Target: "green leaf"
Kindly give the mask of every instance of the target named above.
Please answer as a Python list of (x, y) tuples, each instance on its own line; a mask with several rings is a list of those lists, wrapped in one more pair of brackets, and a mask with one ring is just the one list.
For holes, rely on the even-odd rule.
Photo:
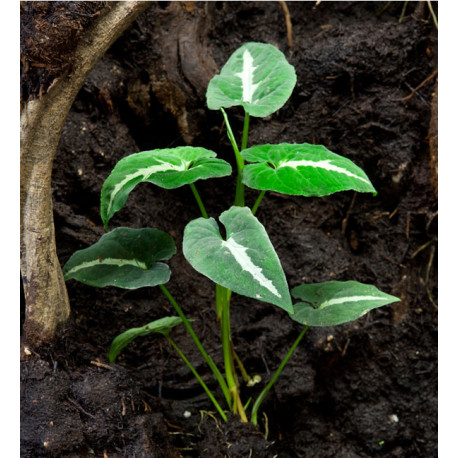
[(293, 311), (289, 292), (284, 273), (277, 255), (262, 224), (252, 214), (249, 208), (234, 206), (220, 215), (220, 220), (226, 228), (226, 241), (222, 237), (217, 223), (213, 218), (207, 219), (201, 218), (191, 221), (185, 228), (183, 243), (183, 252), (185, 257), (196, 270), (211, 279), (216, 283), (237, 293), (279, 306), (289, 312)]
[(218, 75), (214, 76), (210, 82), (207, 91), (207, 104), (209, 109), (213, 110), (235, 106), (243, 106), (246, 112), (252, 116), (263, 117), (270, 115), (282, 107), (289, 98), (296, 83), (296, 74), (293, 66), (288, 63), (283, 53), (273, 46), (269, 44), (249, 42), (242, 46), (233, 53)]
[(147, 335), (151, 333), (159, 333), (165, 335), (167, 335), (172, 328), (182, 323), (182, 319), (178, 317), (165, 317), (154, 321), (142, 327), (128, 329), (114, 339), (110, 347), (108, 357), (110, 363), (114, 361), (123, 348), (124, 348), (137, 337)]
[(351, 190), (362, 192), (376, 192), (367, 175), (351, 161), (330, 151), (322, 145), (314, 145), (306, 143), (300, 144), (291, 144), (284, 143), (276, 145), (267, 144), (254, 146), (242, 151), (242, 155), (245, 160), (252, 163), (244, 166), (242, 182), (253, 189), (273, 191), (291, 195), (314, 196), (325, 196), (338, 191)]
[(126, 289), (134, 289), (147, 286), (154, 286), (168, 282), (170, 275), (170, 268), (165, 264), (157, 261), (170, 259), (177, 251), (172, 237), (166, 233), (156, 229), (147, 228), (141, 229), (132, 229), (124, 227), (120, 227), (102, 236), (98, 242), (88, 248), (75, 252), (64, 266), (63, 271), (65, 280), (75, 279), (85, 284), (98, 287), (115, 286)]
[(391, 303), (400, 301), (400, 299), (382, 292), (372, 285), (368, 285), (353, 281), (340, 282), (335, 281), (313, 284), (304, 284), (296, 287), (291, 290), (292, 297), (304, 301), (294, 304), (294, 312), (289, 316), (294, 320), (304, 325), (320, 327), (325, 326), (332, 326), (355, 320), (371, 310)]
[(171, 149), (159, 149), (132, 154), (120, 160), (104, 183), (101, 194), (101, 215), (106, 229), (109, 221), (116, 211), (120, 210), (124, 205), (131, 191), (141, 182), (149, 182), (166, 189), (177, 188), (194, 182), (200, 179), (205, 179), (230, 175), (232, 170), (230, 164), (223, 160), (215, 158), (216, 153), (207, 149), (198, 147), (183, 146)]

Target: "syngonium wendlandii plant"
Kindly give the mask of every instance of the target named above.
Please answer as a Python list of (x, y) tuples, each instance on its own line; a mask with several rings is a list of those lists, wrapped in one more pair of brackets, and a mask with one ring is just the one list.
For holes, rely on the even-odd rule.
[[(101, 194), (101, 216), (106, 230), (109, 221), (125, 204), (130, 193), (139, 183), (148, 182), (169, 190), (189, 184), (203, 217), (192, 220), (185, 228), (183, 240), (183, 255), (195, 269), (215, 283), (216, 313), (221, 329), (224, 375), (204, 348), (184, 312), (165, 285), (170, 277), (170, 269), (165, 262), (175, 254), (176, 248), (171, 236), (157, 229), (133, 229), (121, 227), (107, 233), (95, 244), (74, 254), (63, 267), (66, 280), (73, 279), (98, 287), (111, 285), (126, 289), (159, 286), (179, 316), (161, 318), (142, 327), (130, 329), (115, 338), (109, 351), (109, 361), (113, 362), (122, 349), (136, 337), (154, 333), (162, 334), (195, 375), (223, 419), (227, 420), (227, 410), (239, 415), (242, 421), (248, 421), (247, 410), (249, 403), (242, 403), (236, 367), (249, 386), (259, 382), (259, 376), (250, 377), (236, 353), (231, 340), (230, 307), (231, 294), (236, 293), (274, 305), (286, 311), (292, 319), (304, 326), (275, 373), (252, 404), (250, 421), (256, 425), (259, 407), (288, 360), (310, 326), (332, 326), (354, 320), (373, 309), (400, 300), (378, 290), (375, 286), (362, 284), (355, 281), (335, 281), (297, 286), (290, 291), (279, 259), (264, 227), (254, 215), (267, 191), (299, 196), (323, 196), (346, 190), (376, 193), (366, 174), (351, 161), (330, 151), (325, 146), (309, 144), (269, 144), (247, 147), (250, 116), (265, 117), (280, 109), (289, 98), (296, 83), (296, 72), (281, 52), (272, 45), (260, 43), (246, 43), (233, 53), (219, 74), (210, 81), (207, 92), (208, 109), (221, 110), (235, 155), (237, 178), (234, 205), (220, 215), (219, 220), (225, 228), (224, 238), (215, 219), (208, 216), (195, 184), (197, 180), (231, 175), (231, 164), (216, 157), (216, 153), (201, 147), (183, 146), (171, 149), (158, 149), (132, 154), (120, 160), (104, 183)], [(223, 408), (170, 335), (171, 329), (180, 324), (184, 325), (216, 378), (228, 407)], [(239, 149), (224, 108), (242, 106), (245, 113), (242, 141)], [(245, 205), (244, 186), (261, 191), (251, 210)]]

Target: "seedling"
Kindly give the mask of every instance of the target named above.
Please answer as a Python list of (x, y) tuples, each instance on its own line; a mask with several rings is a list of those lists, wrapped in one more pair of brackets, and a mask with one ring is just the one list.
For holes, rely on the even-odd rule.
[[(265, 229), (254, 215), (267, 191), (300, 196), (325, 196), (340, 191), (376, 192), (366, 174), (351, 161), (330, 151), (323, 146), (309, 143), (248, 146), (249, 116), (266, 117), (281, 108), (289, 98), (296, 83), (296, 73), (281, 52), (272, 45), (259, 43), (246, 43), (231, 56), (219, 74), (210, 81), (207, 92), (208, 109), (221, 110), (234, 152), (237, 169), (234, 205), (220, 215), (219, 220), (226, 230), (223, 236), (216, 220), (208, 215), (195, 184), (198, 180), (228, 176), (232, 171), (231, 165), (206, 148), (183, 146), (171, 149), (159, 149), (132, 154), (120, 160), (104, 183), (101, 194), (101, 216), (106, 230), (111, 217), (124, 206), (131, 191), (140, 183), (147, 182), (168, 189), (189, 185), (202, 215), (187, 224), (183, 239), (183, 254), (194, 269), (215, 283), (215, 312), (220, 325), (224, 368), (222, 373), (204, 348), (185, 314), (165, 285), (170, 277), (170, 269), (166, 263), (177, 251), (172, 237), (160, 230), (148, 228), (141, 229), (117, 228), (106, 234), (93, 246), (75, 253), (63, 267), (65, 280), (75, 279), (89, 285), (101, 287), (111, 285), (127, 289), (159, 286), (179, 316), (162, 318), (142, 327), (130, 329), (115, 338), (109, 351), (109, 359), (112, 363), (124, 347), (137, 337), (153, 333), (162, 334), (191, 370), (223, 419), (227, 420), (227, 410), (239, 415), (242, 421), (248, 422), (247, 409), (251, 409), (250, 421), (256, 425), (258, 412), (261, 404), (310, 326), (332, 326), (354, 320), (374, 309), (400, 300), (371, 286), (353, 281), (298, 285), (290, 291), (280, 261)], [(253, 402), (242, 403), (238, 370), (249, 387), (260, 382), (259, 376), (249, 377), (231, 342), (230, 304), (232, 292), (277, 306), (304, 327), (269, 382)], [(225, 410), (210, 391), (192, 365), (170, 336), (172, 328), (180, 324), (184, 325), (216, 378), (227, 404)], [(224, 109), (242, 105), (245, 116), (240, 150)], [(245, 205), (245, 185), (261, 192), (251, 209)]]

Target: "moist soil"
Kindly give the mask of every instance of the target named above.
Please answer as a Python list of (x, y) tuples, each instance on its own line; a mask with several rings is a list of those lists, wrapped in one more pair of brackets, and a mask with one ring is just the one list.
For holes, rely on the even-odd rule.
[[(224, 425), (193, 375), (163, 339), (151, 335), (132, 342), (114, 364), (108, 364), (107, 351), (112, 339), (123, 331), (175, 313), (158, 288), (129, 291), (112, 288), (97, 289), (71, 281), (67, 284), (72, 310), (71, 320), (50, 345), (30, 349), (21, 359), (21, 457), (437, 457), (437, 150), (436, 105), (437, 32), (425, 2), (409, 2), (401, 22), (403, 2), (373, 2), (288, 2), (293, 32), (292, 50), (288, 44), (284, 10), (279, 2), (153, 2), (103, 57), (88, 77), (67, 118), (55, 160), (53, 182), (57, 252), (63, 265), (73, 252), (93, 244), (104, 233), (99, 214), (100, 187), (118, 160), (137, 151), (190, 144), (211, 149), (235, 165), (220, 113), (206, 109), (205, 90), (211, 76), (220, 69), (232, 52), (246, 41), (269, 42), (281, 49), (295, 68), (299, 80), (289, 101), (279, 112), (265, 119), (251, 119), (249, 143), (307, 142), (327, 145), (330, 150), (348, 157), (365, 170), (378, 192), (377, 196), (344, 192), (322, 198), (306, 198), (267, 193), (257, 214), (278, 253), (291, 288), (307, 281), (354, 280), (375, 285), (403, 301), (374, 311), (355, 322), (335, 327), (310, 329), (264, 403), (258, 428), (240, 423), (234, 416)], [(155, 227), (173, 235), (179, 251), (171, 260), (172, 278), (167, 286), (189, 317), (208, 352), (222, 368), (221, 349), (213, 305), (213, 283), (193, 270), (181, 254), (183, 228), (200, 213), (190, 190), (186, 187), (167, 191), (145, 183), (132, 192), (125, 207), (111, 221), (110, 226)], [(243, 399), (256, 397), (302, 329), (276, 306), (233, 295), (231, 312), (234, 344), (249, 373), (261, 375), (263, 384), (242, 388)], [(215, 217), (231, 205), (234, 195), (234, 180), (227, 178), (196, 183), (210, 215)], [(222, 400), (211, 374), (183, 328), (174, 328), (173, 336), (213, 392)], [(52, 79), (42, 66), (34, 76), (23, 70), (23, 98), (44, 92)], [(240, 134), (244, 114), (237, 108), (229, 110), (234, 130)], [(247, 203), (252, 206), (258, 194), (247, 190)]]

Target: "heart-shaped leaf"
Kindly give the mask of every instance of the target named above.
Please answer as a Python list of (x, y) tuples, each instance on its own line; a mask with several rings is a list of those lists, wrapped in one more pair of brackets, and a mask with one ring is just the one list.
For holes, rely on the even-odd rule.
[(294, 320), (304, 325), (320, 327), (327, 326), (332, 326), (355, 320), (371, 310), (391, 303), (400, 301), (400, 299), (382, 292), (372, 285), (368, 285), (353, 281), (340, 282), (335, 281), (313, 284), (303, 284), (292, 289), (291, 294), (293, 298), (305, 301), (294, 304), (294, 312), (289, 316)]
[(243, 106), (246, 112), (252, 116), (263, 117), (270, 115), (282, 107), (289, 98), (296, 83), (296, 76), (294, 68), (287, 61), (283, 53), (273, 46), (269, 44), (249, 42), (242, 46), (233, 53), (218, 75), (214, 76), (210, 82), (207, 91), (207, 106), (213, 110), (235, 106)]
[(153, 228), (135, 229), (120, 227), (102, 236), (98, 242), (88, 248), (75, 252), (64, 266), (63, 271), (65, 280), (75, 279), (85, 284), (98, 287), (115, 286), (126, 289), (134, 289), (147, 286), (154, 286), (168, 282), (170, 275), (170, 268), (165, 264), (157, 261), (170, 259), (177, 251), (172, 237), (166, 233)]
[(244, 166), (242, 181), (246, 186), (259, 190), (268, 190), (291, 195), (314, 196), (325, 196), (338, 191), (351, 190), (362, 192), (376, 192), (369, 179), (362, 169), (357, 166), (351, 161), (330, 151), (322, 145), (302, 144), (291, 144), (284, 143), (276, 145), (269, 144), (253, 146), (240, 152), (244, 159), (252, 163)]
[(113, 362), (122, 350), (124, 348), (137, 337), (147, 335), (151, 333), (158, 333), (166, 336), (172, 328), (182, 323), (182, 319), (178, 317), (165, 317), (154, 321), (142, 327), (129, 329), (116, 337), (113, 341), (110, 347), (108, 356), (109, 362)]
[(106, 228), (109, 221), (116, 211), (120, 210), (124, 205), (131, 191), (141, 182), (149, 182), (167, 189), (177, 188), (194, 182), (198, 180), (225, 176), (230, 175), (232, 170), (230, 164), (223, 160), (216, 158), (215, 152), (199, 147), (184, 146), (171, 149), (159, 149), (132, 154), (120, 160), (104, 183), (101, 194), (101, 216)]
[(278, 306), (290, 312), (293, 311), (289, 292), (284, 273), (277, 255), (262, 224), (252, 214), (249, 208), (234, 206), (220, 215), (220, 219), (226, 230), (226, 241), (222, 237), (217, 223), (213, 218), (207, 219), (201, 218), (191, 221), (185, 228), (183, 243), (183, 252), (185, 257), (195, 269), (215, 282), (239, 294), (258, 299)]

